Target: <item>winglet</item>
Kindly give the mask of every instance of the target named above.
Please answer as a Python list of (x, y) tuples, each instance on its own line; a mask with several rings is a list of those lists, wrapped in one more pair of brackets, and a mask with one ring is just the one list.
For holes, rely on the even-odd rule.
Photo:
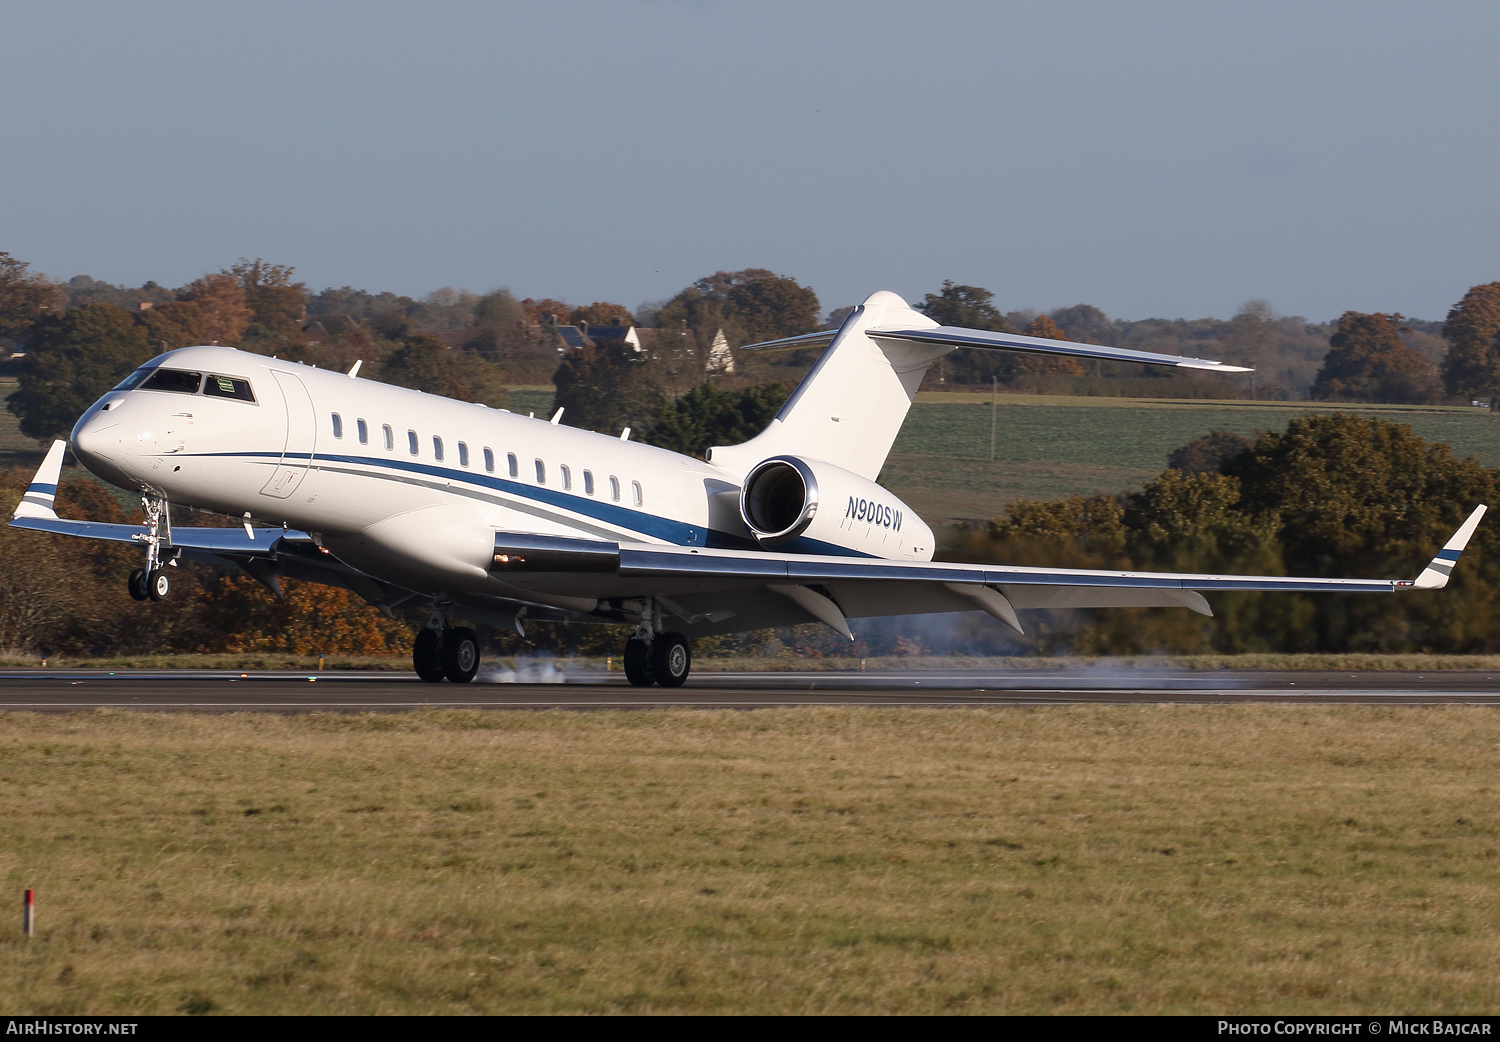
[(67, 442), (59, 440), (53, 443), (44, 460), (14, 512), (13, 518), (26, 518), (57, 519), (55, 501), (64, 454), (67, 448)]
[(1487, 508), (1481, 504), (1471, 514), (1412, 584), (1414, 589), (1439, 589), (1445, 587), (1451, 573)]

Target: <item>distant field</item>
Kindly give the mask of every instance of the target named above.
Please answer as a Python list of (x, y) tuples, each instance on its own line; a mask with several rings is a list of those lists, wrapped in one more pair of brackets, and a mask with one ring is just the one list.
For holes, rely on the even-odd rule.
[[(990, 398), (986, 395), (923, 393), (908, 416), (881, 480), (928, 519), (986, 519), (1012, 500), (1122, 491), (1138, 487), (1165, 467), (1170, 451), (1216, 428), (1247, 435), (1283, 428), (1291, 418), (1309, 413), (1337, 411), (1304, 403), (1244, 403), (1000, 395), (995, 427), (996, 461), (990, 462)], [(1459, 457), (1473, 455), (1485, 466), (1500, 466), (1500, 420), (1482, 409), (1358, 406), (1342, 410), (1409, 424), (1421, 438), (1450, 443)]]
[(10, 1014), (969, 1013), (1419, 1014), (1492, 1012), (1500, 1003), (1500, 818), (1493, 795), (1500, 715), (1477, 707), (1111, 707), (987, 710), (798, 709), (573, 713), (428, 712), (387, 716), (0, 715), (0, 876), (9, 895), (38, 891), (38, 936), (19, 937), (19, 914), (0, 917), (0, 973)]

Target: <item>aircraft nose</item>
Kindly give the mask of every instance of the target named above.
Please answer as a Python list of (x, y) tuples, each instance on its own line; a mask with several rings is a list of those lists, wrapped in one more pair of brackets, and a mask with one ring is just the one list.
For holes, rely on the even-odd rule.
[(73, 429), (70, 439), (74, 454), (84, 465), (92, 470), (96, 464), (106, 466), (117, 463), (123, 455), (119, 436), (120, 425), (107, 408), (87, 413)]

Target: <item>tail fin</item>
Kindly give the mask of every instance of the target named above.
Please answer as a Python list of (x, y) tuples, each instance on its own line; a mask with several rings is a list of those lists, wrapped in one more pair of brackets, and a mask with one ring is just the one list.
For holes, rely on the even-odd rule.
[(768, 457), (781, 454), (806, 455), (841, 467), (874, 481), (882, 468), (929, 364), (949, 351), (964, 347), (1093, 358), (1223, 372), (1250, 371), (1214, 361), (1113, 347), (943, 326), (909, 307), (899, 295), (880, 290), (853, 311), (836, 332), (818, 332), (745, 349), (787, 349), (829, 345), (764, 433), (742, 445), (711, 448), (709, 458), (714, 464), (743, 474)]
[(897, 294), (880, 290), (849, 314), (820, 358), (763, 433), (742, 445), (711, 448), (709, 458), (715, 465), (743, 473), (770, 456), (786, 452), (804, 455), (831, 463), (872, 480), (878, 475), (930, 363), (952, 349), (952, 345), (899, 342), (878, 343), (865, 334), (873, 327), (921, 330), (938, 328), (938, 323), (911, 309)]

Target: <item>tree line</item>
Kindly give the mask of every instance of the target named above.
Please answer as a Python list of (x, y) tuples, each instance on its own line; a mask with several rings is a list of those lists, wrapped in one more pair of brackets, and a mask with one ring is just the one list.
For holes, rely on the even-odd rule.
[[(503, 406), (508, 385), (552, 381), (567, 423), (612, 433), (628, 425), (650, 443), (701, 456), (710, 445), (740, 442), (764, 429), (812, 359), (810, 351), (745, 357), (731, 374), (712, 365), (714, 345), (774, 339), (841, 322), (848, 308), (823, 315), (813, 290), (765, 268), (713, 273), (668, 299), (632, 311), (608, 301), (573, 307), (558, 299), (441, 290), (419, 299), (344, 288), (311, 294), (290, 267), (245, 259), (172, 290), (150, 283), (130, 290), (82, 277), (58, 284), (0, 253), (0, 338), (24, 354), (9, 405), (27, 436), (62, 437), (91, 402), (140, 363), (165, 349), (210, 342), (341, 369), (361, 359), (369, 376), (462, 399)], [(1414, 574), (1475, 502), (1495, 502), (1496, 473), (1415, 438), (1407, 427), (1341, 415), (1304, 418), (1253, 441), (1220, 432), (1180, 449), (1161, 476), (1136, 494), (1017, 503), (989, 526), (956, 534), (947, 555), (1037, 564), (1339, 575)], [(1292, 394), (1294, 372), (1313, 396), (1327, 400), (1449, 401), (1500, 396), (1500, 281), (1472, 287), (1439, 324), (1351, 311), (1321, 328), (1252, 301), (1232, 320), (1120, 322), (1085, 304), (1050, 312), (1000, 311), (990, 290), (948, 282), (915, 305), (939, 323), (1214, 357), (1260, 366), (1259, 395)], [(0, 646), (96, 654), (163, 650), (404, 653), (410, 642), (409, 620), (384, 618), (346, 591), (288, 582), (285, 602), (240, 575), (190, 567), (188, 594), (143, 613), (123, 594), (123, 576), (138, 563), (131, 552), (0, 528)], [(1485, 525), (1447, 592), (1391, 597), (1236, 594), (1217, 597), (1215, 622), (1182, 612), (1136, 611), (1045, 616), (1023, 641), (972, 619), (929, 626), (865, 622), (856, 654), (922, 650), (1098, 652), (1301, 650), (1495, 651), (1494, 540)], [(929, 375), (929, 386), (1037, 388), (1149, 384), (1176, 396), (1192, 386), (1124, 367), (978, 351), (951, 355)], [(544, 646), (607, 654), (618, 637), (606, 627), (544, 627), (529, 640), (500, 637), (502, 651)], [(60, 509), (100, 520), (126, 520), (117, 500), (88, 478), (68, 478), (60, 492)], [(646, 331), (641, 351), (602, 334), (578, 347), (565, 347), (559, 326), (599, 330), (633, 322)], [(817, 653), (849, 653), (849, 647), (814, 628), (797, 645)], [(19, 469), (0, 474), (2, 494), (16, 499), (31, 476)], [(719, 638), (722, 649), (776, 642), (774, 634)], [(1319, 344), (1322, 362), (1306, 368), (1311, 343)]]
[[(7, 401), (25, 433), (40, 440), (65, 434), (78, 414), (125, 373), (156, 353), (195, 343), (215, 343), (345, 370), (358, 360), (371, 378), (503, 407), (507, 386), (553, 382), (568, 423), (605, 431), (630, 426), (643, 435), (682, 444), (683, 408), (700, 420), (707, 398), (759, 388), (738, 412), (753, 417), (774, 386), (793, 386), (815, 358), (811, 351), (735, 357), (732, 372), (714, 361), (715, 341), (731, 348), (837, 325), (851, 308), (823, 312), (814, 290), (765, 268), (714, 272), (667, 299), (631, 309), (605, 300), (575, 307), (552, 297), (517, 299), (507, 288), (480, 295), (445, 287), (421, 298), (344, 287), (312, 293), (289, 266), (245, 259), (172, 290), (152, 282), (130, 289), (79, 276), (61, 283), (30, 272), (26, 262), (0, 252), (0, 341), (23, 353), (19, 388)], [(958, 351), (934, 364), (925, 387), (1005, 387), (1009, 390), (1162, 396), (1405, 402), (1500, 401), (1500, 282), (1474, 286), (1440, 323), (1349, 311), (1328, 326), (1277, 314), (1266, 301), (1250, 301), (1231, 319), (1116, 321), (1086, 303), (1042, 313), (1025, 310), (1001, 311), (989, 289), (947, 281), (914, 305), (939, 323), (1204, 357), (1252, 366), (1257, 372), (1241, 378), (1139, 366), (979, 351)], [(557, 333), (564, 324), (584, 328), (637, 325), (641, 350), (606, 337), (569, 349)], [(678, 408), (676, 399), (700, 386), (698, 398)]]

